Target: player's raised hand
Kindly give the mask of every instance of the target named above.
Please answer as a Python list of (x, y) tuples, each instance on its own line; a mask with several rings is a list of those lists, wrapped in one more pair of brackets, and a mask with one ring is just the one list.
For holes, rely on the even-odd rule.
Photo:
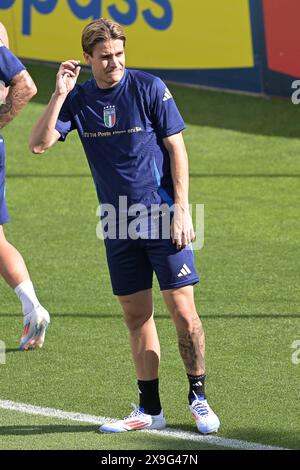
[(79, 65), (80, 61), (76, 60), (69, 60), (62, 63), (59, 68), (56, 78), (56, 93), (60, 95), (67, 95), (74, 88), (81, 69)]

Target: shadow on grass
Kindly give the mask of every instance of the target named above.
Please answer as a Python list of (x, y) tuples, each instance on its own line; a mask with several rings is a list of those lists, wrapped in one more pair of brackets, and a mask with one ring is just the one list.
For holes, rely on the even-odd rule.
[(20, 352), (24, 352), (22, 351), (18, 348), (7, 348), (5, 351), (6, 354)]
[(10, 354), (19, 353), (24, 355), (25, 354), (27, 355), (31, 353), (35, 353), (35, 354), (39, 351), (41, 351), (42, 350), (38, 348), (36, 349), (30, 348), (26, 350), (21, 350), (18, 348), (7, 348), (5, 351), (6, 354)]
[[(170, 85), (178, 106), (186, 123), (199, 126), (232, 130), (250, 134), (299, 138), (300, 134), (300, 107), (292, 104), (289, 99), (269, 99), (196, 89), (179, 86)], [(33, 63), (27, 65), (30, 72), (38, 87), (38, 93), (33, 100), (38, 103), (47, 104), (55, 88), (55, 77), (58, 66), (51, 67)], [(79, 83), (91, 78), (91, 73), (81, 72)]]
[(38, 435), (45, 434), (70, 433), (83, 432), (98, 432), (97, 425), (34, 425), (12, 425), (10, 426), (0, 426), (0, 436), (7, 436), (11, 435), (18, 436)]
[(258, 428), (250, 428), (237, 428), (232, 431), (226, 432), (226, 438), (231, 439), (235, 439), (242, 440), (255, 443), (259, 443), (264, 445), (268, 445), (290, 449), (300, 449), (300, 434), (296, 432), (285, 430), (281, 431), (277, 431), (273, 429), (268, 430), (268, 429), (263, 430)]
[[(159, 448), (156, 444), (154, 448), (167, 449), (187, 449), (198, 445), (200, 449), (204, 446), (213, 446), (217, 448), (232, 448), (249, 449), (253, 444), (257, 449), (260, 446), (271, 446), (289, 449), (298, 449), (300, 446), (300, 437), (291, 431), (286, 431), (283, 433), (272, 430), (263, 430), (255, 428), (240, 428), (227, 432), (225, 436), (221, 433), (204, 436), (202, 442), (201, 437), (195, 430), (195, 427), (179, 424), (175, 426), (169, 426), (168, 429), (172, 431), (172, 428), (187, 432), (191, 432), (201, 439), (197, 443), (188, 438), (184, 439), (179, 439), (175, 436), (161, 436), (154, 434), (149, 434), (145, 435), (145, 441), (147, 441), (147, 448), (151, 450), (151, 444), (155, 444), (159, 443)], [(20, 425), (0, 426), (0, 436), (27, 436), (72, 433), (93, 433), (99, 435), (99, 441), (103, 442), (107, 436), (118, 438), (118, 435), (99, 433), (97, 424), (93, 425), (56, 425)], [(136, 435), (136, 433), (128, 433), (128, 437), (131, 441)], [(216, 441), (210, 442), (210, 437), (215, 438), (219, 438), (219, 444)], [(238, 442), (229, 442), (231, 439)], [(141, 434), (139, 434), (139, 444), (140, 442)]]
[[(251, 444), (265, 446), (279, 447), (289, 449), (300, 449), (300, 434), (290, 431), (285, 430), (284, 432), (265, 429), (263, 429), (248, 427), (250, 428), (238, 428), (224, 432), (223, 435), (221, 428), (218, 433), (214, 433), (203, 437), (204, 442), (207, 440), (208, 445), (210, 437), (220, 439), (220, 446), (222, 446), (222, 439), (237, 441), (242, 441), (240, 444), (236, 441), (236, 446), (239, 446), (241, 449), (247, 446), (251, 448)], [(179, 429), (184, 432), (195, 433), (195, 436), (202, 436), (195, 431), (195, 425), (179, 424), (173, 425), (167, 425), (170, 430), (174, 429), (174, 431)], [(225, 441), (222, 447), (226, 447)]]

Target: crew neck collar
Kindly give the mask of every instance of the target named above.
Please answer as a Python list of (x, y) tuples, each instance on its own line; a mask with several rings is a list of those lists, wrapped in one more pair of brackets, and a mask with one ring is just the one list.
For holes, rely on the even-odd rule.
[(107, 88), (100, 88), (97, 83), (95, 78), (93, 78), (93, 82), (95, 89), (99, 92), (103, 94), (109, 94), (114, 92), (124, 85), (125, 82), (127, 77), (127, 69), (125, 68), (123, 76), (119, 83), (113, 87)]

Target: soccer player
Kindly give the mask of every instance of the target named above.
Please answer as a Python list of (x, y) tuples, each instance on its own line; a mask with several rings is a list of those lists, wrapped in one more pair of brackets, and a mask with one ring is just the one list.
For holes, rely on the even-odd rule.
[[(5, 151), (4, 140), (0, 134), (0, 274), (4, 279), (15, 291), (22, 304), (24, 320), (24, 327), (20, 343), (20, 350), (39, 348), (43, 347), (46, 329), (50, 321), (49, 314), (40, 304), (38, 300), (25, 263), (20, 253), (7, 241), (4, 233), (3, 224), (8, 223), (8, 214), (5, 201)], [(8, 48), (9, 44), (7, 32), (3, 24), (0, 23), (0, 128), (2, 128), (12, 121), (16, 116), (36, 93), (36, 86), (24, 66)]]
[(61, 64), (58, 71), (55, 90), (45, 110), (33, 129), (29, 145), (33, 153), (42, 154), (59, 140), (64, 142), (69, 132), (76, 129), (83, 145), (101, 204), (110, 205), (122, 216), (116, 221), (120, 226), (123, 215), (120, 197), (127, 197), (128, 205), (138, 203), (149, 210), (154, 204), (177, 203), (167, 239), (161, 236), (148, 239), (144, 236), (136, 237), (111, 236), (105, 239), (106, 250), (113, 291), (120, 301), (129, 333), (140, 398), (139, 404), (129, 416), (114, 423), (101, 426), (100, 430), (104, 432), (121, 432), (143, 429), (163, 429), (166, 424), (160, 401), (158, 382), (160, 347), (153, 315), (152, 278), (155, 270), (165, 302), (176, 327), (180, 352), (189, 380), (188, 404), (199, 431), (203, 434), (218, 431), (219, 419), (208, 405), (205, 394), (204, 333), (194, 302), (193, 285), (199, 281), (194, 265), (193, 253), (189, 245), (195, 236), (188, 206), (188, 159), (182, 135), (185, 126), (170, 92), (160, 79), (144, 72), (125, 69), (125, 34), (121, 26), (105, 18), (92, 22), (84, 28), (82, 35), (83, 56), (92, 69), (93, 78), (80, 85), (76, 84), (80, 71), (79, 60), (67, 60)]

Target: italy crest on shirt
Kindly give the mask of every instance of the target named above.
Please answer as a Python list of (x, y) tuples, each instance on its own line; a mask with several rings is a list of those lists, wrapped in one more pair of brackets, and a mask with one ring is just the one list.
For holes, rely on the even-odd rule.
[(115, 106), (107, 106), (105, 107), (104, 108), (104, 113), (103, 115), (105, 127), (110, 128), (114, 127), (114, 126), (116, 123), (116, 110)]

